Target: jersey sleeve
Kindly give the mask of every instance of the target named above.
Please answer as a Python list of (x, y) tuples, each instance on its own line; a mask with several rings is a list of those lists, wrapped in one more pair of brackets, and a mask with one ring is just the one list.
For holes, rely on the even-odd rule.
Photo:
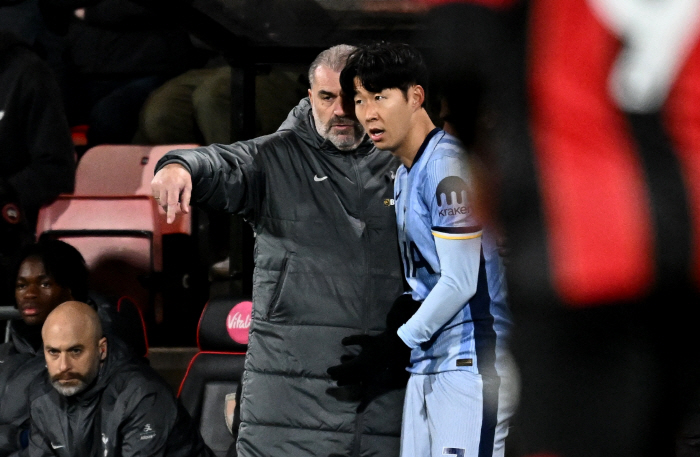
[(460, 311), (476, 292), (481, 248), (481, 239), (477, 237), (469, 239), (449, 240), (435, 237), (435, 243), (441, 266), (440, 278), (421, 305), (417, 312), (402, 326), (398, 330), (398, 335), (408, 347), (414, 348), (431, 339), (436, 332), (446, 324)]
[(423, 188), (422, 197), (429, 208), (431, 220), (431, 230), (434, 237), (445, 239), (469, 239), (481, 237), (482, 227), (475, 219), (472, 206), (473, 187), (469, 172), (469, 168), (465, 157), (449, 155), (430, 162), (426, 170), (427, 179)]

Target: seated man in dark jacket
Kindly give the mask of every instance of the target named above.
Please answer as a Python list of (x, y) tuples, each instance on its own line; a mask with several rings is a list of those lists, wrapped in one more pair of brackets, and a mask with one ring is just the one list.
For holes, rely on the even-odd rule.
[(47, 371), (31, 389), (30, 398), (31, 433), (27, 454), (32, 457), (48, 455), (69, 456), (166, 456), (171, 457), (210, 456), (210, 452), (204, 445), (189, 416), (176, 399), (167, 383), (144, 362), (134, 359), (120, 341), (103, 336), (101, 321), (94, 309), (85, 303), (71, 301), (59, 305), (47, 318), (42, 330)]

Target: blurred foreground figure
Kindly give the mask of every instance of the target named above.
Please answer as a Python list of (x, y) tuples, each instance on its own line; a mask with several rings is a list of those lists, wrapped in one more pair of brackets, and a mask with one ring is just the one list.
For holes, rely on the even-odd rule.
[[(681, 432), (680, 448), (691, 441), (684, 438), (698, 432), (681, 427), (690, 410), (697, 410), (698, 344), (696, 325), (686, 317), (697, 304), (700, 273), (700, 71), (700, 3), (682, 0), (661, 2), (609, 0), (534, 0), (530, 2), (483, 0), (437, 4), (427, 16), (427, 33), (422, 37), (437, 84), (445, 94), (454, 126), (465, 142), (474, 142), (490, 167), (498, 197), (493, 215), (507, 237), (509, 250), (507, 277), (515, 324), (513, 347), (522, 377), (522, 396), (515, 429), (521, 454), (557, 456), (673, 456), (677, 433)], [(473, 93), (459, 88), (478, 87)]]

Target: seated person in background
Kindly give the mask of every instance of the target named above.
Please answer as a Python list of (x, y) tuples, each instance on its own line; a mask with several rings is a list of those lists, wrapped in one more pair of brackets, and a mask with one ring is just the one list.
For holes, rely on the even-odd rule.
[(165, 16), (153, 12), (147, 6), (131, 0), (43, 0), (44, 4), (65, 21), (56, 27), (67, 29), (66, 39), (70, 58), (69, 65), (67, 106), (70, 125), (88, 124), (87, 139), (87, 148), (101, 144), (130, 144), (137, 128), (139, 111), (150, 92), (172, 77), (186, 71), (203, 59), (191, 44), (188, 34)]
[(104, 336), (99, 318), (95, 310), (85, 303), (71, 301), (59, 305), (47, 318), (42, 329), (47, 372), (31, 387), (29, 456), (57, 455), (62, 456), (88, 455), (93, 456), (155, 456), (182, 457), (211, 455), (187, 413), (178, 402), (167, 383), (145, 363), (132, 358), (121, 342)]
[(21, 320), (12, 321), (10, 327), (10, 341), (0, 345), (0, 400), (5, 385), (1, 382), (7, 377), (9, 367), (14, 365), (13, 355), (27, 355), (32, 356), (42, 352), (41, 327), (49, 313), (62, 302), (78, 299), (86, 301), (88, 273), (85, 263), (81, 255), (75, 248), (64, 242), (56, 240), (46, 240), (27, 247), (22, 251), (15, 276), (16, 280), (15, 291), (16, 306), (21, 314)]
[(71, 192), (73, 188), (75, 168), (74, 150), (60, 91), (50, 68), (24, 44), (11, 34), (0, 32), (0, 243), (0, 305), (6, 305), (12, 302), (12, 281), (11, 270), (15, 257), (22, 247), (33, 242), (37, 214), (40, 206), (49, 203), (62, 192)]
[(88, 271), (82, 255), (72, 246), (62, 241), (47, 239), (26, 247), (20, 254), (16, 275), (15, 299), (22, 318), (11, 323), (9, 342), (0, 345), (0, 457), (6, 456), (22, 447), (21, 439), (22, 431), (27, 428), (29, 416), (27, 395), (29, 386), (44, 368), (41, 328), (49, 313), (61, 303), (71, 300), (87, 301), (97, 310), (104, 325), (126, 340), (130, 339), (113, 303), (95, 296), (99, 303), (89, 297), (88, 286)]
[[(151, 93), (140, 112), (139, 127), (134, 139), (135, 144), (176, 144), (195, 143), (205, 145), (218, 143), (229, 144), (242, 139), (232, 136), (231, 115), (232, 110), (231, 91), (231, 68), (223, 58), (212, 58), (205, 68), (192, 69), (170, 80)], [(305, 94), (306, 88), (295, 72), (271, 67), (268, 72), (259, 70), (255, 80), (255, 101), (256, 115), (255, 136), (272, 134), (285, 120), (289, 112)]]

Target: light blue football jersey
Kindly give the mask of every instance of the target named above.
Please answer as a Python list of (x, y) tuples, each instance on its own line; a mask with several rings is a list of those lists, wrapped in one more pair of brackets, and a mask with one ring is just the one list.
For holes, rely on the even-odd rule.
[(507, 305), (503, 265), (497, 250), (496, 240), (488, 229), (483, 229), (476, 219), (469, 199), (473, 194), (469, 166), (466, 155), (459, 140), (439, 129), (434, 129), (427, 137), (415, 158), (410, 170), (401, 165), (396, 175), (394, 196), (401, 252), (406, 278), (415, 300), (422, 301), (430, 294), (440, 278), (441, 269), (434, 238), (461, 239), (480, 238), (482, 243), (479, 264), (476, 292), (453, 317), (428, 340), (412, 350), (410, 372), (424, 374), (437, 373), (452, 370), (465, 370), (484, 375), (494, 375), (500, 372), (497, 361), (503, 353), (512, 321)]

